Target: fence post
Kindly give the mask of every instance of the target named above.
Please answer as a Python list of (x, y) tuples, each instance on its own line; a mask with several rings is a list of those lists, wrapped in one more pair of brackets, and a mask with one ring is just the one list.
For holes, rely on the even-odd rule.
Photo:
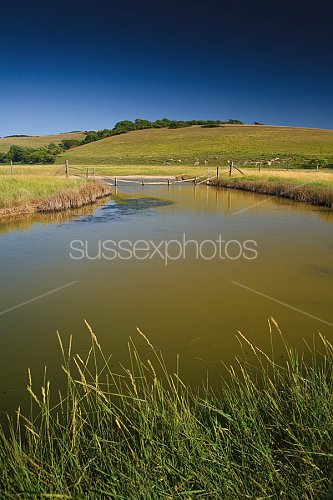
[(114, 185), (117, 186), (117, 177), (115, 177), (114, 180)]
[(219, 179), (219, 168), (217, 165), (216, 172), (217, 182)]
[(10, 170), (12, 176), (13, 174), (13, 163), (11, 159), (10, 164)]
[(65, 167), (66, 177), (70, 176), (69, 175), (69, 162), (67, 159), (65, 162)]
[(90, 177), (89, 176), (89, 170), (87, 167), (86, 172), (86, 178)]

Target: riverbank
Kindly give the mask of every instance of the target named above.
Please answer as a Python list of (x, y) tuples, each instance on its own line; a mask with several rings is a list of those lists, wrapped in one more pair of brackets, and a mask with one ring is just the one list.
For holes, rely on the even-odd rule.
[[(146, 338), (149, 360), (141, 359), (134, 345), (130, 343), (130, 368), (116, 375), (89, 326), (92, 343), (87, 359), (70, 353), (70, 347), (61, 346), (67, 388), (56, 405), (52, 406), (53, 396), (46, 378), (41, 389), (34, 389), (29, 373), (28, 391), (31, 397), (32, 414), (28, 419), (17, 412), (9, 436), (0, 431), (0, 489), (5, 498), (34, 497), (151, 499), (158, 498), (291, 498), (325, 498), (333, 490), (333, 422), (332, 418), (333, 388), (332, 378), (333, 348), (329, 342), (318, 336), (315, 351), (305, 358), (285, 345), (285, 356), (275, 360), (273, 352), (268, 356), (240, 336), (244, 348), (244, 359), (230, 369), (229, 378), (221, 383), (219, 395), (204, 382), (200, 394), (194, 392), (180, 380), (179, 375), (168, 372), (162, 357)], [(245, 351), (250, 351), (252, 357), (247, 356)]]
[(331, 173), (286, 171), (276, 172), (265, 172), (254, 174), (245, 169), (244, 170), (245, 175), (241, 175), (238, 171), (236, 175), (231, 176), (224, 174), (217, 178), (210, 181), (210, 184), (221, 187), (251, 191), (258, 193), (286, 198), (297, 201), (329, 208), (333, 208), (333, 176)]
[[(168, 166), (160, 168), (136, 166), (122, 167), (107, 167), (99, 166), (94, 169), (95, 177), (91, 177), (92, 181), (102, 180), (108, 177), (112, 179), (115, 177), (135, 180), (170, 179), (187, 179), (197, 177), (198, 180), (210, 179), (210, 184), (228, 188), (245, 190), (262, 194), (287, 198), (297, 201), (329, 208), (333, 208), (333, 172), (329, 170), (322, 171), (304, 170), (286, 170), (262, 169), (261, 173), (251, 168), (242, 168), (243, 176), (235, 168), (231, 177), (229, 177), (227, 167), (220, 167), (220, 176), (217, 182), (215, 168), (181, 167)], [(59, 171), (53, 166), (37, 167), (15, 166), (15, 176), (0, 175), (0, 215), (20, 213), (34, 213), (36, 209), (36, 203), (30, 204), (31, 198), (45, 198), (54, 193), (54, 189), (68, 188), (73, 183), (72, 188), (75, 193), (78, 185), (86, 186), (86, 180), (73, 177), (56, 177), (51, 173)], [(58, 205), (68, 208), (80, 207), (80, 197), (72, 196), (68, 193), (69, 201), (64, 195), (60, 201), (54, 200), (49, 203), (47, 210), (57, 210)], [(95, 197), (94, 192), (90, 196), (83, 193), (84, 204), (92, 202)], [(106, 189), (104, 184), (101, 197)], [(28, 202), (24, 199), (28, 196)]]
[(12, 215), (29, 214), (41, 212), (47, 212), (60, 211), (72, 208), (77, 208), (94, 202), (98, 199), (108, 195), (112, 192), (109, 185), (99, 180), (72, 179), (41, 176), (2, 176), (0, 179), (0, 218)]

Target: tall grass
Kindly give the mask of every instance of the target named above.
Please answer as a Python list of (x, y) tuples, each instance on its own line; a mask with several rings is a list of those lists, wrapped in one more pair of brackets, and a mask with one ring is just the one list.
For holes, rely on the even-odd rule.
[(206, 381), (199, 392), (195, 392), (182, 382), (179, 371), (170, 374), (163, 359), (145, 336), (150, 352), (149, 359), (141, 359), (133, 341), (129, 342), (129, 363), (118, 375), (114, 373), (91, 328), (87, 324), (93, 343), (86, 358), (72, 354), (71, 343), (66, 349), (60, 340), (66, 389), (57, 403), (52, 403), (51, 387), (46, 377), (40, 391), (34, 388), (30, 373), (28, 388), (31, 398), (31, 415), (27, 418), (18, 410), (16, 419), (11, 423), (9, 435), (0, 434), (0, 489), (3, 498), (148, 499), (196, 498), (223, 499), (259, 498), (308, 499), (321, 498), (333, 491), (333, 453), (332, 384), (333, 346), (322, 337), (318, 337), (319, 345), (311, 347), (308, 361), (285, 344), (286, 361), (276, 360), (273, 346), (270, 356), (253, 346), (240, 334), (240, 341), (252, 353), (253, 363), (245, 356), (229, 369), (229, 378), (221, 382), (220, 391), (214, 391)]
[(306, 174), (303, 172), (287, 172), (255, 174), (250, 173), (248, 168), (243, 176), (237, 175), (233, 177), (226, 176), (222, 176), (212, 181), (211, 184), (222, 187), (240, 189), (265, 194), (282, 197), (315, 205), (333, 208), (333, 178), (330, 173), (321, 173), (313, 172)]
[(98, 199), (108, 195), (111, 193), (111, 189), (109, 185), (104, 182), (91, 180), (86, 182), (77, 189), (66, 189), (60, 190), (38, 203), (37, 210), (39, 212), (45, 212), (60, 211), (72, 208), (78, 208), (91, 203), (95, 203)]
[(104, 196), (110, 193), (110, 189), (107, 184), (99, 181), (87, 181), (83, 179), (72, 179), (51, 177), (33, 176), (5, 176), (0, 178), (0, 215), (4, 215), (22, 211), (32, 212), (61, 210), (78, 207), (96, 201), (97, 198)]

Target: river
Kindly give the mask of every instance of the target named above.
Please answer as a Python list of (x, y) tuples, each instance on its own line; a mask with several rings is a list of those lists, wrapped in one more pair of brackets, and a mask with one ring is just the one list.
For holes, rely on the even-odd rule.
[[(242, 352), (236, 335), (239, 330), (253, 343), (270, 350), (269, 318), (274, 317), (289, 344), (303, 350), (306, 341), (312, 343), (312, 335), (319, 331), (331, 340), (333, 332), (332, 289), (333, 281), (333, 217), (331, 211), (252, 193), (203, 186), (119, 185), (115, 197), (76, 211), (0, 222), (1, 287), (0, 292), (0, 333), (1, 337), (0, 370), (1, 410), (12, 411), (26, 399), (27, 367), (31, 369), (37, 387), (42, 384), (44, 365), (54, 386), (61, 385), (61, 357), (56, 334), (57, 329), (64, 340), (73, 334), (73, 350), (84, 356), (90, 346), (90, 337), (83, 319), (89, 322), (107, 355), (112, 353), (112, 363), (116, 372), (121, 370), (119, 363), (128, 363), (127, 344), (131, 336), (143, 358), (150, 353), (147, 344), (137, 332), (137, 326), (164, 355), (170, 370), (175, 370), (178, 353), (180, 377), (195, 387), (208, 377), (213, 386), (225, 370), (222, 363), (229, 364)], [(275, 355), (282, 359), (285, 354), (274, 326)], [(164, 258), (165, 242), (169, 242), (169, 259)], [(136, 256), (129, 255), (136, 241)], [(191, 239), (184, 252), (182, 246)]]

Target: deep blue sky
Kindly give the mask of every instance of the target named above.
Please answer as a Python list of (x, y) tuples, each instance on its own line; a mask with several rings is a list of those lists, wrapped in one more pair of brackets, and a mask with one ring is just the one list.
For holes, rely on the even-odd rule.
[(0, 57), (0, 136), (16, 133), (41, 134), (63, 131), (111, 128), (117, 120), (141, 118), (154, 119), (165, 117), (176, 119), (222, 119), (237, 118), (247, 122), (259, 121), (269, 124), (333, 128), (333, 32), (332, 28), (333, 10), (329, 3), (315, 2), (307, 6), (289, 0), (276, 2), (207, 0), (197, 1), (156, 0), (62, 1), (51, 2), (13, 0), (1, 2)]

